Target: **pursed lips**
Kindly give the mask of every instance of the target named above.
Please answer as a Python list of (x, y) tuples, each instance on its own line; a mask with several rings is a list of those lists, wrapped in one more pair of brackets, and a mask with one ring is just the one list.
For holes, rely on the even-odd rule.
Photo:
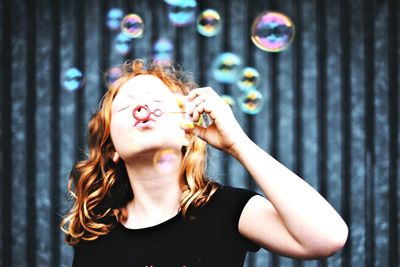
[(145, 128), (153, 125), (156, 121), (154, 119), (150, 118), (148, 120), (142, 121), (139, 120), (135, 122), (134, 127), (141, 128)]

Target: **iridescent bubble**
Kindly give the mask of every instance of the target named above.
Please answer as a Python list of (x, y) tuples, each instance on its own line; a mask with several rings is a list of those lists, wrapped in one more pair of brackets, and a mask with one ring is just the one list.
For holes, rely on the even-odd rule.
[(115, 66), (108, 69), (105, 75), (105, 82), (107, 86), (108, 87), (109, 87), (118, 79), (123, 75), (123, 71), (121, 67), (117, 66)]
[(153, 46), (152, 55), (153, 60), (161, 64), (168, 64), (172, 62), (174, 57), (173, 51), (174, 51), (173, 43), (168, 39), (164, 38), (159, 38), (161, 39), (157, 40)]
[(165, 0), (163, 1), (170, 5), (176, 5), (184, 2), (188, 0)]
[(83, 74), (79, 69), (75, 68), (69, 68), (64, 74), (63, 83), (63, 87), (68, 90), (70, 91), (74, 91), (80, 88), (84, 85), (84, 79)]
[(186, 0), (174, 5), (169, 5), (168, 12), (168, 16), (173, 25), (178, 26), (185, 26), (190, 24), (194, 22), (196, 9), (197, 4), (195, 0)]
[(241, 110), (246, 113), (249, 114), (253, 115), (258, 113), (261, 109), (263, 104), (263, 97), (261, 93), (257, 90), (253, 89), (245, 92), (243, 94), (239, 99), (239, 102)]
[(163, 149), (165, 150), (158, 151), (155, 155), (153, 159), (153, 164), (157, 171), (161, 173), (165, 173), (171, 171), (173, 171), (180, 166), (177, 165), (179, 155), (173, 150), (171, 149)]
[(233, 53), (229, 52), (225, 52), (216, 57), (212, 63), (211, 68), (212, 75), (215, 80), (221, 83), (225, 83), (230, 84), (235, 83), (238, 77), (238, 74), (242, 64), (240, 57)]
[(295, 34), (295, 27), (292, 20), (287, 16), (281, 13), (277, 12), (265, 12), (258, 16), (255, 20), (252, 25), (251, 32), (251, 39), (256, 46), (261, 49), (268, 52), (279, 52), (285, 49), (291, 42)]
[(123, 12), (121, 9), (117, 8), (114, 8), (110, 9), (107, 15), (107, 22), (106, 22), (109, 29), (114, 30), (116, 30), (120, 28), (120, 24), (123, 17)]
[(251, 67), (245, 67), (241, 72), (239, 76), (239, 78), (236, 84), (239, 89), (243, 91), (249, 90), (252, 89), (256, 89), (260, 82), (260, 77), (259, 73), (255, 68)]
[(121, 23), (121, 29), (124, 33), (132, 38), (138, 38), (142, 37), (144, 26), (142, 18), (136, 14), (127, 14), (122, 20)]
[(225, 103), (227, 103), (231, 108), (235, 105), (235, 101), (231, 96), (227, 95), (222, 95), (221, 97)]
[(211, 37), (216, 35), (219, 32), (220, 28), (220, 20), (221, 20), (220, 16), (216, 11), (211, 9), (206, 9), (208, 10), (205, 10), (198, 16), (197, 21), (197, 31), (201, 34), (207, 37)]
[(130, 52), (131, 48), (131, 43), (132, 39), (127, 35), (126, 34), (121, 32), (115, 37), (114, 42), (114, 47), (117, 53), (121, 55), (126, 55)]

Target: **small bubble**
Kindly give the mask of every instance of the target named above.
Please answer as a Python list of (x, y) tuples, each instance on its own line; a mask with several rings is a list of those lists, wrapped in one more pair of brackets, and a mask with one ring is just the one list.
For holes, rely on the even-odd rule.
[(256, 18), (252, 25), (251, 32), (251, 39), (256, 46), (261, 49), (268, 52), (279, 52), (287, 48), (292, 41), (295, 34), (295, 27), (291, 19), (287, 15), (277, 12), (272, 12), (268, 11), (263, 13)]
[(262, 107), (263, 103), (263, 97), (261, 93), (257, 90), (253, 89), (254, 90), (249, 90), (243, 93), (239, 100), (240, 107), (243, 112), (253, 115), (259, 113)]
[(170, 64), (173, 60), (174, 56), (173, 54), (174, 48), (172, 43), (169, 39), (165, 38), (161, 38), (157, 40), (153, 46), (152, 52), (152, 56), (153, 60), (160, 64)]
[(170, 5), (175, 5), (183, 3), (188, 0), (165, 0), (163, 1)]
[(236, 84), (239, 89), (243, 91), (249, 90), (257, 88), (260, 82), (260, 77), (259, 73), (255, 68), (251, 67), (245, 67), (241, 72), (239, 76), (239, 78)]
[(213, 78), (217, 81), (221, 83), (225, 83), (230, 84), (235, 83), (238, 77), (238, 74), (242, 64), (240, 57), (233, 53), (229, 52), (225, 52), (217, 56), (213, 61), (211, 66), (211, 70)]
[(123, 17), (123, 12), (121, 9), (117, 8), (114, 8), (110, 9), (107, 15), (107, 21), (106, 23), (109, 29), (113, 30), (117, 30), (120, 28), (120, 24)]
[(130, 51), (131, 49), (131, 43), (132, 39), (127, 35), (126, 34), (121, 32), (115, 37), (114, 41), (114, 45), (115, 51), (120, 55), (126, 56)]
[(105, 82), (107, 87), (109, 87), (118, 79), (123, 75), (123, 71), (121, 67), (117, 66), (115, 66), (108, 69), (105, 74)]
[(220, 16), (217, 11), (210, 9), (206, 9), (208, 10), (205, 10), (198, 16), (197, 21), (197, 31), (201, 34), (207, 37), (211, 37), (216, 35), (219, 32), (220, 28)]
[(69, 91), (73, 91), (77, 90), (83, 86), (84, 82), (84, 78), (82, 73), (79, 69), (75, 68), (71, 68), (67, 70), (64, 75), (63, 84), (64, 88), (68, 90)]
[(171, 5), (168, 6), (168, 15), (169, 19), (174, 26), (185, 26), (193, 23), (194, 22), (197, 4), (195, 0), (184, 0), (186, 1), (182, 1), (177, 4)]
[(121, 23), (121, 29), (124, 33), (132, 38), (138, 38), (142, 37), (143, 32), (144, 28), (144, 24), (142, 18), (136, 14), (127, 14), (122, 20)]

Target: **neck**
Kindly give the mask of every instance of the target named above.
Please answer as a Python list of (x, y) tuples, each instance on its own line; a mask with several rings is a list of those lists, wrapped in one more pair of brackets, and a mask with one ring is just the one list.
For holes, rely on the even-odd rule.
[[(179, 208), (179, 199), (181, 194), (179, 182), (179, 170), (182, 160), (181, 151), (173, 153), (166, 153), (159, 158), (159, 152), (148, 152), (135, 156), (135, 160), (125, 162), (125, 164), (134, 196), (132, 201), (128, 203), (127, 207), (128, 215), (128, 221), (133, 225), (137, 225), (141, 224), (138, 218), (142, 218), (148, 221), (171, 217), (177, 213)], [(132, 223), (132, 219), (136, 222)], [(153, 159), (158, 158), (158, 160)]]

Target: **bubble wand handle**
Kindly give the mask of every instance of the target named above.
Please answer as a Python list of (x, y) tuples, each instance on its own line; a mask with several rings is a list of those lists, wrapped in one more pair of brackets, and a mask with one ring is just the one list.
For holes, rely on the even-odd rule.
[(182, 111), (178, 112), (164, 112), (159, 109), (156, 109), (152, 111), (150, 109), (147, 105), (138, 105), (133, 109), (132, 114), (135, 119), (139, 121), (145, 121), (149, 120), (151, 115), (158, 117), (162, 116), (165, 113), (186, 113)]
[[(194, 127), (194, 123), (185, 111), (164, 112), (159, 109), (156, 109), (152, 111), (150, 109), (147, 105), (138, 105), (133, 109), (132, 114), (134, 118), (138, 121), (147, 121), (149, 120), (151, 115), (158, 117), (162, 116), (165, 113), (175, 113), (186, 114), (185, 119), (186, 123), (185, 124), (187, 128), (192, 128)], [(204, 127), (208, 127), (212, 122), (208, 115), (206, 114), (201, 114), (201, 121), (197, 124), (199, 125), (203, 125)]]

